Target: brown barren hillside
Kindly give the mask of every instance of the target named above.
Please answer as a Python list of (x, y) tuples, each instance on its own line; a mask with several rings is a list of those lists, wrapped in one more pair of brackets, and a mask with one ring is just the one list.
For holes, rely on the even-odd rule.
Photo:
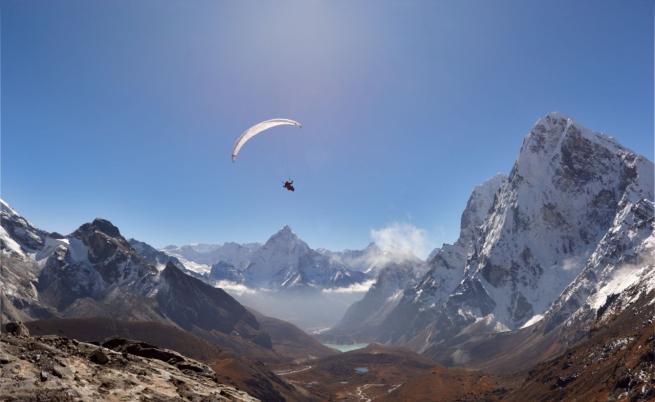
[(33, 335), (58, 335), (86, 342), (102, 342), (108, 338), (115, 337), (144, 341), (163, 348), (174, 350), (186, 356), (205, 362), (220, 358), (226, 354), (222, 350), (208, 342), (176, 327), (158, 322), (130, 321), (116, 320), (105, 317), (50, 319), (27, 322), (25, 324)]
[(292, 359), (297, 362), (330, 356), (339, 352), (326, 346), (291, 323), (275, 318), (266, 316), (252, 309), (248, 309), (256, 318), (264, 330), (270, 337), (273, 344), (273, 350), (283, 357)]
[(533, 400), (550, 401), (655, 401), (655, 292), (650, 292), (621, 312), (597, 323), (592, 329), (588, 338), (558, 357), (539, 364), (528, 373), (523, 384), (509, 396), (508, 400), (518, 402)]
[(517, 380), (510, 378), (502, 378), (471, 370), (455, 368), (434, 367), (427, 372), (411, 378), (397, 388), (380, 397), (379, 401), (401, 401), (405, 402), (412, 401), (420, 402), (427, 401), (456, 401), (460, 402), (469, 401), (503, 401), (512, 387), (516, 384)]

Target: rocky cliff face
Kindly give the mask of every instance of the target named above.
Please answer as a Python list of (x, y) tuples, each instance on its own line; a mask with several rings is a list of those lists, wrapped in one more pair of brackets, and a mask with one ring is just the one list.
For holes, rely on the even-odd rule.
[(652, 258), (647, 258), (652, 231), (653, 163), (626, 149), (609, 137), (593, 132), (558, 114), (552, 113), (538, 121), (524, 141), (518, 158), (507, 179), (497, 178), (494, 182), (496, 190), (483, 191), (487, 196), (472, 196), (462, 219), (462, 232), (456, 245), (442, 247), (429, 262), (433, 267), (414, 289), (406, 290), (402, 300), (382, 326), (385, 330), (377, 336), (382, 340), (403, 343), (422, 351), (475, 326), (476, 330), (492, 332), (514, 330), (537, 322), (547, 315), (553, 326), (561, 323), (585, 305), (596, 312), (605, 296), (594, 296), (620, 277), (624, 267), (632, 264), (639, 267), (631, 271), (637, 278), (647, 278), (652, 269)]
[(426, 310), (434, 307), (445, 300), (455, 289), (464, 277), (464, 271), (467, 260), (476, 250), (477, 243), (482, 235), (481, 227), (488, 215), (496, 199), (496, 194), (508, 179), (502, 175), (497, 175), (474, 189), (461, 216), (460, 229), (460, 235), (454, 245), (444, 244), (432, 257), (428, 262), (430, 269), (413, 292), (408, 292), (408, 298), (421, 309)]

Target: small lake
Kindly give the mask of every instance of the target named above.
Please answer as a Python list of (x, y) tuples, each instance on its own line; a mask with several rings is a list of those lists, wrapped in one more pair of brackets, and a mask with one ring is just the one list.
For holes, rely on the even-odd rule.
[(370, 344), (366, 343), (342, 344), (341, 344), (324, 343), (325, 346), (338, 350), (342, 352), (346, 352), (350, 351), (364, 348), (368, 346)]
[(366, 367), (357, 367), (354, 369), (357, 374), (364, 374), (368, 373), (369, 369)]

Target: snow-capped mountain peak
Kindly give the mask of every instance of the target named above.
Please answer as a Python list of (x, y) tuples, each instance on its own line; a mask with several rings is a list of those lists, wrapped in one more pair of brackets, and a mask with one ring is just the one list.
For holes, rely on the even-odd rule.
[(9, 216), (15, 216), (19, 214), (14, 210), (11, 207), (7, 202), (1, 199), (0, 200), (0, 209), (1, 211)]
[[(389, 328), (379, 336), (382, 341), (403, 339), (420, 349), (450, 338), (482, 319), (489, 321), (489, 330), (512, 330), (537, 322), (548, 314), (548, 320), (556, 326), (585, 304), (591, 306), (602, 304), (603, 298), (594, 293), (605, 294), (616, 288), (614, 271), (627, 264), (632, 267), (636, 260), (631, 255), (641, 255), (652, 229), (653, 163), (627, 149), (608, 136), (594, 132), (558, 113), (550, 113), (538, 121), (525, 138), (517, 159), (507, 179), (497, 178), (488, 192), (476, 187), (463, 215), (460, 239), (453, 245), (444, 245), (430, 260), (431, 269), (414, 288), (405, 292), (404, 299), (382, 328)], [(647, 278), (647, 271), (631, 269), (631, 278)], [(403, 332), (393, 329), (409, 320), (414, 324)], [(652, 259), (640, 266), (652, 268)], [(547, 312), (557, 299), (555, 311)], [(600, 301), (586, 300), (594, 296)]]
[(15, 211), (6, 201), (0, 199), (0, 219), (2, 222), (2, 229), (0, 229), (0, 239), (3, 250), (14, 253), (17, 255), (33, 254), (42, 248), (48, 236), (46, 232), (35, 227), (22, 216)]
[(303, 252), (309, 249), (309, 246), (296, 235), (288, 225), (286, 225), (281, 229), (269, 238), (263, 247), (266, 248), (282, 247), (293, 248), (297, 248), (303, 251)]
[[(479, 282), (495, 304), (494, 315), (505, 327), (512, 328), (522, 325), (534, 315), (543, 313), (552, 302), (579, 273), (598, 242), (611, 225), (619, 207), (619, 202), (631, 187), (639, 187), (643, 193), (644, 182), (634, 165), (636, 160), (644, 160), (607, 137), (592, 131), (557, 113), (552, 113), (539, 120), (525, 140), (506, 187), (501, 191), (491, 213), (485, 223), (483, 236), (476, 247), (478, 251), (467, 267), (473, 274), (467, 280)], [(652, 198), (652, 190), (646, 192)]]
[[(555, 172), (583, 182), (596, 172), (599, 167), (601, 171), (606, 167), (595, 162), (608, 157), (612, 154), (618, 155), (629, 152), (613, 139), (605, 135), (594, 132), (580, 125), (570, 118), (564, 116), (557, 112), (553, 112), (539, 119), (529, 134), (525, 138), (513, 172), (524, 179), (536, 184), (543, 180), (549, 180)], [(595, 154), (598, 158), (586, 158)]]

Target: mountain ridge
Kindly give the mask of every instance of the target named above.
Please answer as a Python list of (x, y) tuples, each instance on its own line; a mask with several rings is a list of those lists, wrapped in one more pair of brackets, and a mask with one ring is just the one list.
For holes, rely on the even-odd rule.
[[(433, 267), (417, 284), (404, 290), (402, 298), (384, 320), (374, 336), (359, 341), (378, 341), (407, 346), (446, 362), (464, 364), (465, 343), (472, 339), (533, 326), (544, 335), (563, 325), (574, 325), (579, 331), (566, 332), (567, 342), (576, 342), (575, 333), (582, 334), (608, 297), (621, 290), (616, 273), (631, 265), (630, 283), (642, 283), (642, 293), (652, 289), (653, 263), (653, 163), (625, 148), (612, 138), (596, 133), (557, 113), (550, 113), (538, 121), (524, 140), (516, 162), (507, 178), (497, 175), (495, 189), (485, 193), (486, 197), (476, 197), (474, 191), (463, 214), (460, 237), (454, 246), (445, 245), (434, 252), (429, 264)], [(486, 204), (470, 215), (469, 210), (474, 204), (473, 199), (486, 200)]]

